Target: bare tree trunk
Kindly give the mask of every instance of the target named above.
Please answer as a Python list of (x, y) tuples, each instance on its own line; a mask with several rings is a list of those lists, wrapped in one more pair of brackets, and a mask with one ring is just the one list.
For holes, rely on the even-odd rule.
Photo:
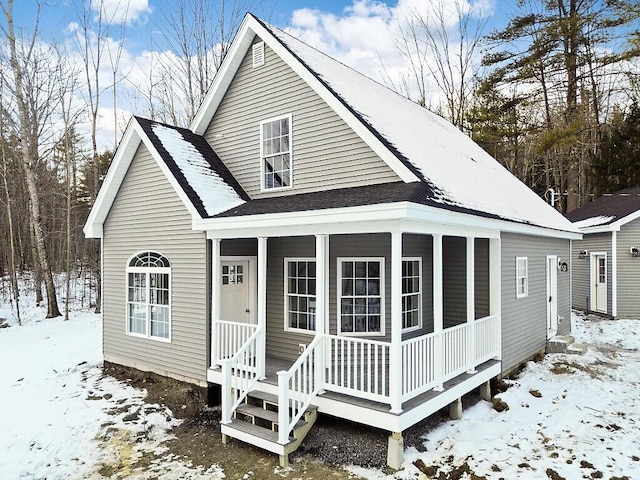
[[(8, 171), (5, 147), (4, 130), (4, 113), (0, 111), (0, 131), (1, 153), (3, 164), (3, 181), (6, 197), (6, 205), (7, 219), (9, 231), (10, 257), (10, 275), (12, 294), (14, 301), (15, 299), (16, 317), (19, 325), (22, 325), (21, 318), (19, 300), (20, 295), (19, 291), (19, 287), (17, 279), (16, 254), (11, 204), (12, 202), (9, 191), (8, 180)], [(1, 95), (3, 86), (0, 86), (0, 95)]]
[[(32, 166), (38, 155), (38, 146), (37, 129), (34, 124), (35, 119), (31, 117), (23, 93), (23, 79), (18, 57), (13, 19), (13, 0), (7, 0), (7, 6), (2, 5), (3, 10), (7, 24), (5, 32), (6, 39), (9, 46), (10, 62), (15, 84), (15, 94), (20, 122), (21, 167), (24, 175), (30, 202), (29, 207), (30, 221), (33, 229), (37, 258), (43, 277), (47, 294), (47, 318), (60, 316), (60, 312), (58, 307), (55, 287), (47, 253), (40, 212), (39, 194), (36, 185), (34, 172)], [(35, 41), (34, 35), (32, 46)]]

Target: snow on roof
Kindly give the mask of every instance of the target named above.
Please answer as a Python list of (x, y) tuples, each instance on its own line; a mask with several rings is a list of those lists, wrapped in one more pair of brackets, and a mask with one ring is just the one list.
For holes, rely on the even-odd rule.
[(557, 211), (550, 206), (472, 140), (448, 121), (282, 31), (267, 25), (268, 30), (295, 55), (323, 82), (366, 123), (370, 125), (403, 159), (417, 169), (434, 190), (434, 200), (442, 204), (470, 209), (510, 220), (559, 230), (577, 232), (576, 228)]
[(609, 223), (617, 217), (613, 216), (596, 216), (594, 217), (588, 218), (578, 221), (574, 222), (574, 226), (581, 229), (586, 228), (602, 225)]
[(161, 124), (154, 123), (151, 128), (184, 176), (186, 180), (200, 198), (207, 214), (212, 216), (238, 206), (245, 202), (231, 186), (213, 170), (209, 163), (196, 148), (193, 144), (184, 139), (183, 135), (177, 130)]

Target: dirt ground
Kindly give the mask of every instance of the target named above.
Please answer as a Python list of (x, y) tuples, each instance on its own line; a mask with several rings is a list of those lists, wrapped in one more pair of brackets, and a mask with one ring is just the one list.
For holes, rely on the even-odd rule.
[[(174, 458), (206, 469), (213, 465), (218, 465), (229, 479), (334, 479), (338, 480), (359, 478), (344, 470), (343, 466), (352, 465), (378, 469), (390, 473), (386, 466), (386, 459), (388, 432), (339, 419), (321, 415), (298, 450), (290, 456), (290, 467), (282, 469), (276, 455), (235, 440), (226, 445), (222, 444), (219, 425), (221, 408), (207, 406), (200, 390), (189, 385), (149, 373), (110, 365), (104, 367), (104, 373), (136, 387), (147, 391), (146, 403), (167, 406), (182, 423), (171, 431), (176, 437), (166, 444)], [(419, 450), (424, 449), (421, 437), (448, 419), (447, 411), (441, 411), (404, 432), (403, 436), (405, 447), (413, 446)], [(464, 407), (468, 408), (480, 399), (475, 395), (468, 395), (463, 400)], [(149, 462), (154, 459), (144, 458), (138, 462)], [(102, 472), (108, 475), (114, 472)]]

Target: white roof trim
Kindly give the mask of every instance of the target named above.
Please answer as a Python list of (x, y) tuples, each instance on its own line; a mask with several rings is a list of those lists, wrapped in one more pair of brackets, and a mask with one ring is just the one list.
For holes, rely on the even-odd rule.
[(356, 133), (398, 176), (402, 181), (409, 183), (421, 180), (363, 124), (362, 120), (355, 115), (314, 75), (276, 38), (257, 20), (251, 15), (247, 13), (229, 52), (212, 86), (191, 125), (191, 130), (195, 133), (203, 135), (241, 63), (253, 40), (255, 33), (322, 98)]
[(133, 116), (128, 125), (101, 187), (95, 202), (88, 217), (83, 230), (87, 238), (103, 238), (103, 225), (105, 221), (133, 159), (141, 142), (145, 145), (180, 199), (187, 209), (194, 220), (201, 217), (184, 191), (136, 119)]
[[(193, 220), (193, 230), (210, 231), (213, 237), (225, 238), (238, 237), (257, 237), (263, 232), (275, 231), (286, 232), (292, 235), (303, 233), (319, 233), (325, 228), (347, 233), (351, 231), (362, 231), (359, 225), (366, 224), (370, 226), (380, 225), (378, 231), (389, 231), (391, 225), (382, 223), (397, 221), (422, 222), (435, 233), (464, 230), (473, 236), (474, 232), (478, 237), (497, 238), (501, 232), (506, 232), (547, 237), (578, 240), (582, 238), (582, 233), (560, 231), (538, 226), (516, 223), (507, 220), (495, 219), (407, 202), (392, 203), (339, 208), (216, 218)], [(405, 225), (405, 231), (426, 231), (424, 226), (415, 226)]]
[[(609, 224), (597, 226), (580, 228), (580, 231), (585, 234), (598, 233), (604, 233), (608, 232), (619, 231), (621, 227), (639, 218), (640, 218), (640, 210), (638, 210)], [(579, 222), (574, 222), (573, 221), (574, 225)]]

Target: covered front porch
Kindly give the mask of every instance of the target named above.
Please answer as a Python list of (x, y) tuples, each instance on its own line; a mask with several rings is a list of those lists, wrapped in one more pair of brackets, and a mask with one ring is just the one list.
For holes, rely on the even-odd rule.
[[(251, 238), (240, 230), (208, 232), (211, 243), (211, 365), (208, 371), (208, 381), (222, 386), (222, 432), (285, 456), (292, 432), (311, 404), (321, 412), (399, 433), (501, 373), (500, 356), (500, 232), (484, 229), (398, 221), (382, 230), (377, 222), (298, 227), (283, 232), (265, 228), (264, 235)], [(233, 431), (234, 412), (254, 390), (276, 395), (278, 404), (291, 407), (278, 409), (274, 436), (269, 440)], [(227, 318), (224, 291), (239, 273), (247, 286), (250, 307), (235, 309), (248, 315), (243, 319)], [(241, 259), (248, 262), (238, 271)]]

